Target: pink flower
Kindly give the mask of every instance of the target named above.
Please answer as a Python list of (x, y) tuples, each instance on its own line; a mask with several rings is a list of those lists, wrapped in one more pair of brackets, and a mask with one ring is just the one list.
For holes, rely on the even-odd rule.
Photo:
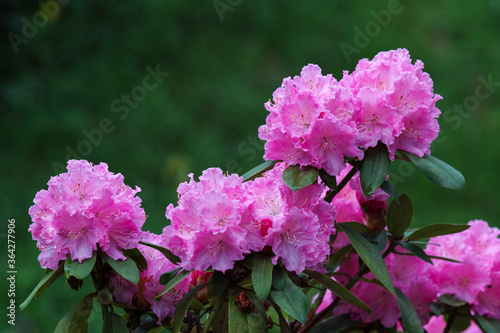
[(468, 223), (471, 227), (467, 230), (459, 233), (431, 238), (426, 249), (427, 254), (453, 259), (462, 262), (457, 263), (440, 260), (434, 260), (434, 265), (430, 273), (430, 277), (439, 288), (441, 294), (453, 294), (458, 298), (472, 305), (473, 310), (498, 316), (498, 311), (489, 309), (497, 302), (487, 297), (496, 294), (498, 289), (496, 284), (498, 281), (495, 269), (498, 265), (500, 250), (499, 229), (489, 227), (485, 221), (475, 220)]
[(93, 252), (99, 245), (104, 252), (114, 259), (126, 259), (120, 250), (134, 248), (140, 239), (141, 228), (145, 220), (144, 210), (140, 206), (142, 200), (134, 195), (141, 190), (138, 187), (134, 190), (123, 183), (123, 176), (119, 174), (114, 174), (108, 171), (108, 166), (104, 163), (94, 166), (86, 160), (69, 160), (67, 168), (68, 172), (51, 178), (48, 184), (48, 190), (42, 190), (37, 193), (34, 200), (34, 205), (28, 210), (33, 222), (29, 229), (40, 251), (39, 260), (43, 268), (57, 269), (60, 260), (65, 260), (69, 253), (72, 260), (81, 261), (92, 256)]
[(439, 128), (436, 118), (441, 114), (434, 104), (442, 97), (433, 93), (433, 83), (428, 74), (422, 71), (423, 63), (418, 60), (412, 65), (409, 53), (406, 49), (399, 49), (386, 52), (380, 52), (372, 60), (364, 59), (360, 60), (353, 74), (344, 73), (344, 78), (339, 82), (344, 86), (350, 89), (354, 97), (354, 110), (353, 117), (360, 131), (359, 146), (364, 148), (373, 147), (380, 141), (388, 146), (392, 158), (397, 149), (405, 150), (419, 156), (430, 153), (430, 144), (438, 136)]
[[(190, 279), (188, 276), (184, 279), (172, 289), (161, 297), (158, 302), (153, 299), (163, 292), (164, 286), (159, 283), (160, 276), (164, 273), (175, 269), (178, 267), (171, 263), (162, 253), (157, 250), (145, 245), (139, 244), (137, 247), (144, 256), (147, 262), (148, 267), (145, 271), (140, 271), (140, 279), (137, 286), (120, 276), (110, 276), (111, 285), (110, 287), (117, 302), (125, 302), (138, 309), (144, 311), (152, 310), (158, 318), (157, 324), (160, 325), (162, 320), (168, 316), (173, 317), (175, 310), (175, 306), (185, 293), (189, 290)], [(165, 245), (162, 237), (149, 232), (142, 232), (142, 241), (162, 246)]]
[(266, 120), (266, 125), (259, 127), (259, 137), (263, 140), (267, 141), (265, 145), (265, 159), (276, 160), (281, 160), (291, 165), (310, 165), (320, 168), (324, 168), (330, 175), (336, 175), (345, 168), (344, 157), (357, 157), (361, 158), (363, 154), (355, 144), (357, 133), (355, 123), (351, 120), (352, 104), (352, 94), (338, 83), (330, 74), (325, 76), (321, 75), (321, 69), (316, 65), (309, 64), (302, 69), (300, 76), (284, 79), (281, 87), (276, 90), (273, 95), (273, 103), (269, 102), (264, 105), (270, 113)]
[(306, 268), (322, 269), (318, 267), (330, 253), (328, 243), (330, 236), (334, 231), (333, 226), (335, 214), (334, 207), (325, 202), (322, 198), (325, 187), (320, 184), (311, 184), (294, 192), (285, 185), (282, 179), (282, 174), (287, 166), (285, 163), (277, 163), (273, 169), (267, 172), (261, 177), (250, 183), (248, 190), (248, 200), (252, 202), (248, 207), (246, 218), (253, 222), (246, 222), (257, 226), (256, 230), (262, 241), (259, 247), (253, 247), (257, 252), (267, 245), (274, 251), (273, 263), (282, 262), (287, 270), (299, 273)]
[[(424, 329), (429, 333), (441, 333), (445, 330), (446, 326), (446, 321), (445, 321), (443, 316), (433, 316), (428, 323), (429, 324), (424, 325)], [(476, 325), (474, 321), (471, 321), (470, 326), (463, 331), (462, 333), (482, 333), (482, 330)]]
[(215, 270), (225, 271), (233, 267), (234, 261), (243, 259), (243, 254), (247, 252), (246, 243), (247, 230), (241, 226), (242, 214), (246, 208), (245, 197), (245, 186), (242, 182), (242, 178), (237, 175), (224, 176), (221, 169), (211, 168), (204, 171), (197, 182), (190, 173), (190, 181), (180, 184), (178, 190), (180, 196), (177, 207), (171, 204), (167, 207), (166, 217), (171, 220), (171, 225), (164, 228), (163, 233), (169, 248), (182, 259), (181, 266), (189, 270), (196, 269), (204, 272), (210, 267)]

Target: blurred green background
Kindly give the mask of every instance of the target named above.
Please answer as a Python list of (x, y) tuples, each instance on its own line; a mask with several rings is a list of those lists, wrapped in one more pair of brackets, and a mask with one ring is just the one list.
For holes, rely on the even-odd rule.
[[(216, 166), (228, 171), (242, 173), (262, 162), (263, 144), (257, 138), (257, 127), (264, 123), (267, 113), (263, 106), (284, 77), (298, 75), (305, 64), (314, 63), (340, 80), (343, 70), (352, 71), (360, 58), (373, 58), (377, 52), (403, 47), (408, 49), (413, 59), (421, 59), (434, 81), (434, 90), (445, 98), (436, 105), (444, 112), (440, 120), (442, 138), (433, 147), (433, 154), (459, 169), (467, 179), (467, 191), (456, 192), (439, 188), (418, 172), (398, 163), (391, 165), (391, 176), (399, 193), (408, 193), (415, 205), (414, 226), (432, 223), (463, 223), (478, 218), (500, 226), (497, 189), (500, 184), (498, 177), (500, 117), (499, 107), (500, 73), (500, 2), (496, 0), (467, 2), (448, 0), (419, 2), (415, 1), (252, 1), (231, 0), (190, 2), (184, 1), (128, 1), (112, 2), (60, 0), (61, 5), (43, 6), (44, 2), (4, 0), (0, 6), (2, 34), (0, 100), (2, 129), (0, 210), (4, 227), (0, 232), (2, 263), (6, 263), (6, 244), (7, 218), (16, 220), (16, 301), (18, 306), (44, 274), (37, 261), (38, 251), (27, 230), (31, 222), (27, 212), (37, 191), (47, 188), (48, 179), (63, 170), (70, 150), (93, 163), (107, 162), (110, 171), (124, 174), (126, 184), (140, 187), (144, 207), (148, 216), (144, 229), (159, 233), (166, 224), (165, 207), (176, 200), (176, 187), (191, 171), (197, 176), (206, 168)], [(7, 327), (9, 332), (51, 332), (72, 303), (83, 296), (83, 292), (72, 292), (61, 279), (23, 312), (17, 311), (16, 327), (7, 326), (4, 314), (0, 328)], [(1, 281), (2, 307), (7, 306), (5, 277)], [(149, 71), (162, 71), (157, 81), (145, 78)], [(100, 321), (98, 312), (91, 317), (91, 326), (96, 328)], [(487, 87), (482, 84), (481, 78), (495, 82)], [(88, 281), (83, 289), (91, 290)]]

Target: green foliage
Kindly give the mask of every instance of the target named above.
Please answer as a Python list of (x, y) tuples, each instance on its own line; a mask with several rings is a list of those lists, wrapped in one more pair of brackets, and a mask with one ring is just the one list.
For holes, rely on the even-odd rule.
[(104, 261), (108, 264), (120, 275), (134, 284), (138, 284), (140, 277), (139, 269), (133, 260), (129, 259), (125, 260), (115, 260), (106, 255), (107, 254), (102, 253), (102, 257)]
[(286, 312), (304, 325), (306, 320), (309, 306), (305, 295), (302, 290), (291, 281), (285, 270), (281, 269), (278, 265), (274, 270), (276, 273), (273, 277), (273, 281), (276, 279), (280, 281), (275, 284), (283, 287), (280, 289), (275, 289), (271, 290), (270, 294), (275, 303)]
[(93, 303), (93, 297), (95, 297), (95, 292), (86, 296), (81, 300), (74, 305), (67, 314), (67, 315), (63, 317), (56, 327), (54, 333), (65, 333), (84, 332), (88, 332), (88, 319), (92, 311)]
[(158, 245), (142, 241), (138, 242), (143, 245), (148, 246), (155, 249), (159, 251), (170, 261), (175, 265), (181, 262), (181, 259), (177, 256), (173, 254), (170, 250)]
[(389, 172), (390, 161), (389, 157), (389, 153), (386, 145), (380, 142), (377, 146), (368, 148), (363, 159), (363, 164), (360, 171), (360, 178), (361, 184), (364, 194), (368, 197), (376, 191), (384, 182)]
[(457, 233), (468, 229), (470, 226), (466, 225), (446, 224), (432, 224), (421, 228), (414, 231), (406, 238), (408, 241), (412, 241), (423, 240), (428, 239), (432, 237), (450, 234)]
[(318, 181), (319, 171), (318, 169), (310, 166), (305, 167), (301, 167), (297, 165), (292, 165), (283, 171), (283, 175), (282, 175), (284, 183), (291, 189), (295, 191)]
[(252, 270), (252, 282), (254, 290), (257, 296), (261, 301), (265, 301), (271, 289), (273, 273), (273, 268), (274, 266), (271, 261), (272, 257), (268, 255), (257, 256), (254, 262)]
[(345, 232), (354, 248), (368, 268), (369, 268), (389, 292), (396, 296), (395, 290), (387, 268), (383, 259), (376, 247), (366, 239), (355, 229), (348, 225), (340, 223), (340, 228)]
[(413, 217), (413, 205), (409, 197), (405, 195), (401, 195), (398, 201), (395, 200), (389, 205), (386, 218), (388, 231), (395, 237), (402, 237), (410, 225)]
[(404, 328), (405, 332), (412, 333), (424, 333), (422, 325), (412, 304), (408, 298), (400, 290), (396, 288), (397, 303), (400, 309)]
[(72, 276), (78, 279), (83, 279), (88, 276), (94, 267), (96, 260), (97, 256), (97, 252), (95, 251), (92, 257), (84, 260), (81, 263), (76, 260), (72, 261), (69, 255), (64, 264), (64, 271), (66, 279), (68, 279)]

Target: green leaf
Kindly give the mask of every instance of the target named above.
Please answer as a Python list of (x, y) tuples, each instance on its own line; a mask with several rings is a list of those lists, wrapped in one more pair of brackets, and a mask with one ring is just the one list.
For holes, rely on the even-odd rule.
[(448, 305), (452, 307), (459, 307), (463, 306), (467, 304), (468, 303), (458, 298), (452, 294), (443, 294), (438, 297), (438, 301), (444, 304)]
[(126, 325), (121, 316), (118, 315), (111, 311), (112, 312), (108, 312), (104, 319), (103, 324), (102, 333), (128, 333), (129, 331)]
[(344, 314), (334, 317), (328, 319), (316, 326), (312, 329), (311, 333), (339, 333), (354, 327), (358, 323), (352, 321), (350, 313), (344, 313)]
[(376, 191), (384, 182), (389, 171), (390, 162), (388, 149), (386, 145), (380, 142), (376, 147), (371, 147), (366, 150), (363, 160), (363, 164), (360, 171), (360, 178), (361, 184), (364, 194), (368, 197)]
[(366, 265), (386, 288), (396, 297), (394, 286), (389, 274), (387, 267), (382, 257), (375, 246), (367, 240), (353, 228), (348, 225), (340, 224), (339, 225), (346, 234), (354, 248)]
[(496, 319), (489, 319), (482, 316), (477, 316), (477, 315), (473, 317), (473, 318), (477, 325), (481, 328), (483, 332), (488, 333), (496, 333), (500, 332), (500, 320)]
[(337, 186), (336, 177), (334, 176), (329, 175), (324, 169), (320, 169), (319, 171), (319, 175), (324, 184), (328, 187), (333, 190), (336, 190)]
[(363, 223), (355, 222), (339, 222), (341, 223), (337, 223), (337, 225), (348, 225), (353, 228), (361, 234), (363, 234), (369, 232), (369, 228), (365, 225)]
[(22, 304), (20, 304), (19, 309), (22, 311), (27, 308), (33, 298), (38, 298), (43, 292), (45, 290), (56, 280), (63, 275), (64, 267), (64, 263), (61, 263), (55, 271), (51, 271), (46, 274), (40, 281), (30, 294)]
[(164, 330), (164, 328), (156, 324), (157, 319), (156, 321), (155, 319), (151, 317), (147, 317), (146, 319), (142, 320), (139, 326), (135, 329), (135, 333), (141, 333), (156, 332), (156, 329), (160, 328), (160, 329)]
[(277, 273), (279, 277), (283, 282), (284, 286), (282, 290), (272, 290), (270, 294), (275, 302), (280, 307), (290, 315), (296, 319), (304, 325), (307, 318), (309, 304), (308, 303), (307, 298), (300, 288), (295, 285), (290, 279), (286, 272), (282, 269), (276, 269)]
[(110, 265), (116, 272), (124, 278), (136, 285), (138, 284), (140, 277), (139, 269), (133, 260), (129, 259), (125, 260), (115, 260), (103, 253), (102, 256), (104, 261)]
[(220, 271), (215, 271), (212, 276), (212, 288), (213, 294), (214, 296), (218, 296), (222, 294), (226, 289), (229, 283), (229, 272), (227, 275)]
[(270, 297), (269, 295), (268, 300), (271, 304), (276, 312), (278, 316), (280, 325), (280, 332), (283, 333), (292, 333), (291, 329), (283, 315), (283, 314), (280, 307), (276, 303), (273, 299), (271, 295)]
[(249, 333), (248, 322), (247, 315), (239, 310), (236, 304), (237, 293), (233, 292), (229, 295), (228, 311), (228, 315), (227, 319), (228, 323), (228, 332), (243, 333)]
[(195, 296), (197, 292), (206, 286), (208, 284), (203, 284), (195, 287), (185, 294), (181, 300), (178, 303), (175, 310), (174, 318), (174, 322), (172, 332), (178, 332), (181, 326), (187, 310), (189, 307), (192, 300)]
[(381, 189), (392, 197), (399, 203), (399, 198), (397, 193), (394, 187), (386, 180), (385, 180), (380, 187)]
[(291, 190), (295, 191), (311, 184), (317, 182), (319, 174), (319, 169), (309, 166), (308, 166), (303, 169), (297, 165), (293, 165), (285, 169), (282, 176), (284, 182)]
[(412, 303), (410, 301), (400, 290), (396, 288), (397, 300), (398, 305), (400, 309), (404, 328), (405, 332), (412, 333), (424, 333), (424, 330)]
[(257, 257), (253, 265), (252, 276), (252, 282), (254, 290), (257, 296), (260, 300), (264, 302), (269, 294), (271, 287), (272, 281), (273, 267), (274, 267), (271, 260), (271, 256), (266, 255), (262, 255)]
[(470, 226), (466, 225), (446, 224), (433, 224), (421, 228), (416, 230), (407, 237), (406, 241), (412, 241), (426, 239), (437, 236), (451, 234), (461, 232), (468, 229)]
[(80, 263), (78, 260), (71, 260), (69, 254), (64, 264), (64, 271), (66, 279), (69, 279), (71, 275), (78, 279), (83, 279), (90, 274), (95, 264), (97, 255), (95, 251), (92, 257), (84, 260)]
[(154, 244), (146, 242), (141, 241), (138, 243), (155, 249), (159, 251), (171, 262), (176, 265), (181, 262), (181, 260), (178, 256), (174, 255), (171, 251), (161, 246)]
[(331, 291), (336, 295), (348, 303), (365, 311), (370, 314), (371, 312), (370, 307), (352, 293), (341, 284), (330, 277), (326, 275), (316, 271), (312, 270), (306, 268), (303, 272), (315, 280), (320, 283)]
[(411, 201), (407, 195), (404, 194), (399, 197), (399, 202), (395, 201), (397, 200), (392, 201), (388, 208), (387, 214), (387, 218), (386, 218), (388, 230), (394, 237), (402, 237), (410, 225), (413, 217), (413, 205)]
[(84, 332), (88, 332), (88, 319), (92, 311), (93, 303), (93, 297), (95, 296), (95, 292), (86, 296), (81, 300), (77, 302), (63, 318), (59, 322), (55, 329), (54, 333), (65, 333)]
[(425, 154), (422, 158), (407, 152), (398, 151), (409, 158), (424, 174), (427, 178), (439, 185), (446, 188), (456, 190), (462, 190), (465, 186), (465, 181), (464, 177), (460, 172), (444, 162), (435, 157)]
[(177, 268), (172, 270), (164, 273), (160, 276), (159, 281), (160, 284), (165, 285), (172, 279), (177, 276), (177, 274), (183, 269), (180, 267)]
[(144, 256), (140, 250), (136, 248), (131, 248), (133, 249), (122, 249), (121, 252), (128, 258), (133, 260), (136, 264), (139, 270), (144, 271), (147, 269), (147, 262)]
[(247, 181), (252, 180), (260, 176), (267, 171), (273, 169), (275, 164), (279, 161), (266, 161), (242, 175), (243, 181)]
[(228, 332), (243, 333), (263, 333), (268, 331), (268, 322), (264, 308), (262, 304), (251, 292), (246, 295), (252, 300), (252, 302), (254, 309), (247, 312), (243, 312), (238, 308), (237, 299), (238, 293), (232, 292), (229, 297), (228, 310)]
[(188, 275), (192, 272), (185, 270), (183, 270), (174, 276), (171, 276), (171, 279), (167, 281), (165, 278), (163, 282), (167, 282), (162, 293), (154, 298), (155, 301), (159, 301), (164, 294), (174, 287), (180, 282)]
[(418, 246), (411, 243), (405, 242), (406, 241), (393, 240), (393, 242), (404, 248), (417, 257), (428, 263), (433, 264), (433, 263), (430, 257), (425, 253), (423, 249)]

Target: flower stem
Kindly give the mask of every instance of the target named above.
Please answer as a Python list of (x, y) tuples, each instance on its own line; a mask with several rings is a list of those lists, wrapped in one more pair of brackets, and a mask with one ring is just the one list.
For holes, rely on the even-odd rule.
[(331, 203), (332, 199), (341, 191), (358, 171), (354, 166), (349, 172), (342, 180), (338, 185), (336, 189), (328, 191), (324, 199), (326, 202)]

